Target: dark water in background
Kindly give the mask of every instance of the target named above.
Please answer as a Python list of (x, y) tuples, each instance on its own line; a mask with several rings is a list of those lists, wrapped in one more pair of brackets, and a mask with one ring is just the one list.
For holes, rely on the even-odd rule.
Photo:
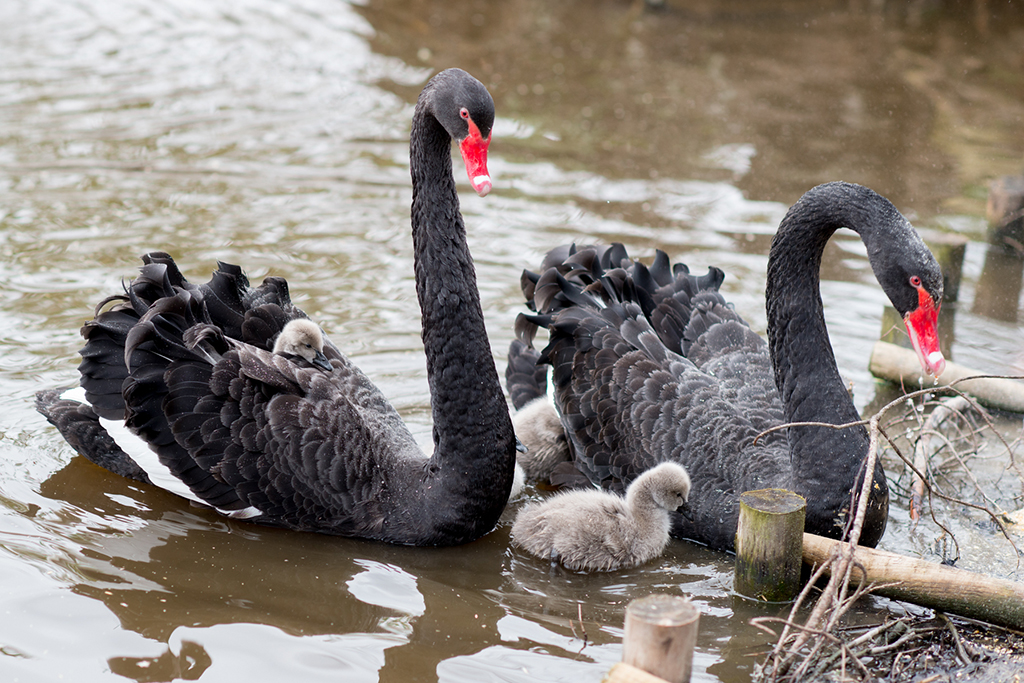
[[(456, 549), (415, 549), (262, 529), (221, 519), (160, 491), (127, 483), (78, 459), (30, 405), (35, 390), (74, 382), (79, 328), (95, 304), (134, 273), (144, 250), (169, 250), (193, 279), (206, 278), (218, 259), (243, 264), (252, 278), (287, 276), (296, 299), (385, 391), (429, 448), (429, 407), (412, 276), (407, 134), (412, 102), (431, 72), (460, 65), (489, 85), (499, 116), (490, 155), (496, 190), (484, 200), (464, 192), (462, 201), (496, 360), (502, 370), (518, 300), (518, 273), (563, 241), (619, 240), (640, 256), (661, 248), (697, 269), (716, 264), (729, 273), (724, 289), (753, 326), (763, 332), (763, 283), (768, 243), (787, 205), (818, 182), (841, 179), (867, 184), (887, 196), (918, 225), (970, 236), (953, 346), (954, 360), (991, 372), (1024, 374), (1022, 326), (974, 316), (969, 307), (985, 260), (984, 207), (988, 180), (1024, 168), (1024, 24), (1019, 7), (994, 7), (987, 25), (966, 10), (919, 3), (879, 10), (878, 3), (671, 2), (666, 12), (646, 12), (640, 2), (341, 2), (337, 0), (121, 0), (8, 0), (0, 5), (0, 560), (0, 677), (8, 681), (99, 680), (598, 681), (620, 654), (622, 611), (628, 600), (659, 591), (691, 594), (703, 610), (695, 676), (700, 680), (745, 681), (767, 638), (745, 623), (765, 610), (732, 601), (730, 556), (679, 543), (641, 569), (587, 577), (558, 571), (508, 549), (507, 523), (481, 541)], [(876, 393), (866, 366), (884, 302), (856, 238), (841, 234), (827, 252), (822, 295), (839, 363), (863, 408)], [(1022, 579), (1004, 543), (975, 519), (964, 519), (961, 566)], [(883, 547), (935, 559), (935, 528), (910, 529), (898, 500)], [(1019, 487), (1000, 491), (1004, 508), (1021, 507)], [(1020, 305), (1007, 296), (1008, 320)]]

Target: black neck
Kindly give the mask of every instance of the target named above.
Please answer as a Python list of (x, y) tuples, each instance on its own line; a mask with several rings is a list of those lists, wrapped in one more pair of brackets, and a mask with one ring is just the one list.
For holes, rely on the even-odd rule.
[[(776, 384), (784, 404), (787, 421), (841, 424), (858, 421), (860, 417), (839, 373), (826, 328), (820, 294), (820, 266), (825, 245), (836, 230), (843, 227), (856, 231), (871, 250), (875, 239), (875, 221), (872, 217), (872, 206), (877, 196), (869, 190), (844, 183), (832, 183), (810, 192), (791, 208), (773, 240), (769, 258), (766, 291), (769, 342)], [(857, 482), (868, 442), (866, 429), (861, 426), (838, 431), (826, 428), (795, 427), (788, 430), (795, 488), (798, 492), (828, 506), (835, 502), (822, 500), (824, 489), (831, 488), (835, 497), (848, 497), (850, 488)], [(884, 475), (879, 467), (874, 475), (884, 491)], [(809, 517), (813, 503), (808, 498)]]
[[(436, 490), (449, 487), (494, 490), (494, 485), (510, 487), (515, 446), (512, 425), (487, 338), (472, 259), (468, 247), (452, 170), (450, 135), (422, 105), (414, 115), (411, 142), (411, 169), (413, 184), (412, 220), (417, 294), (422, 314), (422, 333), (432, 405), (435, 451), (431, 461), (432, 474), (438, 474)], [(448, 489), (445, 495), (448, 507), (479, 498)]]

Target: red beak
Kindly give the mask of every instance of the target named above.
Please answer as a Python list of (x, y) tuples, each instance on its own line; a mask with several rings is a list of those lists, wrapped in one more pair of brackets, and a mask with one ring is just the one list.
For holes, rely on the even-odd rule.
[(904, 320), (912, 345), (925, 372), (936, 377), (942, 374), (945, 367), (945, 361), (939, 346), (937, 324), (939, 308), (931, 296), (922, 286), (918, 286), (919, 300), (919, 307), (904, 316)]
[(486, 139), (482, 138), (480, 131), (472, 119), (468, 119), (469, 133), (466, 138), (462, 140), (459, 146), (471, 184), (479, 196), (486, 196), (493, 187), (487, 167), (487, 152), (491, 137), (489, 134)]

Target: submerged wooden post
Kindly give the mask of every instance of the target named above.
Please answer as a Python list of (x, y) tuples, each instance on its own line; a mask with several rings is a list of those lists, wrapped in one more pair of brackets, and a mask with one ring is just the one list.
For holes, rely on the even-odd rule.
[(671, 683), (686, 683), (691, 679), (693, 655), (699, 626), (699, 610), (690, 600), (684, 597), (655, 594), (631, 602), (626, 609), (623, 649), (623, 662)]
[(1017, 318), (1018, 303), (1024, 277), (1024, 176), (1006, 176), (993, 181), (990, 187), (987, 209), (987, 217), (989, 222), (988, 245), (982, 272), (976, 287), (972, 312), (992, 319), (1015, 322)]
[(735, 547), (736, 551), (734, 589), (741, 596), (769, 602), (782, 602), (794, 599), (800, 588), (802, 551), (806, 504), (801, 496), (783, 489), (764, 489), (742, 493), (740, 497), (740, 508)]
[(619, 662), (612, 666), (602, 683), (667, 683), (663, 679), (624, 662)]

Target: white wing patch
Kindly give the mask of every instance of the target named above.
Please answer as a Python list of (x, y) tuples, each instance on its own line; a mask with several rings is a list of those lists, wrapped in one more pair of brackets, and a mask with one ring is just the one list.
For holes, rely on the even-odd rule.
[[(187, 485), (171, 473), (169, 469), (159, 461), (157, 454), (150, 448), (146, 442), (132, 432), (121, 422), (100, 417), (99, 422), (119, 447), (147, 474), (154, 485), (186, 499), (207, 507), (212, 507), (191, 491)], [(240, 510), (224, 510), (214, 507), (220, 514), (237, 519), (249, 519), (264, 514), (257, 507), (251, 506)], [(83, 387), (75, 387), (64, 392), (60, 398), (88, 404)]]

